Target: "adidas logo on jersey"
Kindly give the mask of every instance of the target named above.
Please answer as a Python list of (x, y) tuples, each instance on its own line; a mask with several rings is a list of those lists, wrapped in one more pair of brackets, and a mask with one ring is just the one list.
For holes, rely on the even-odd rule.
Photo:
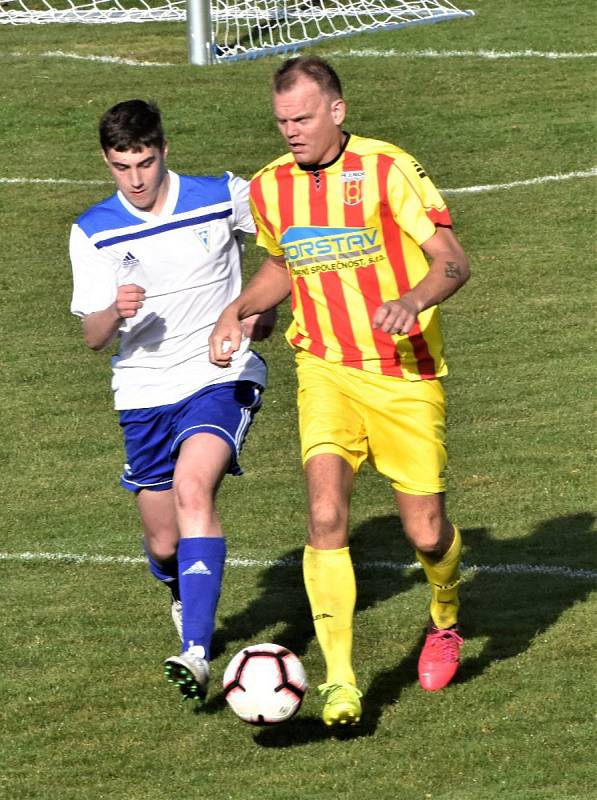
[(423, 168), (418, 162), (413, 159), (412, 158), (412, 163), (414, 167), (420, 178), (423, 178), (428, 177), (427, 176)]
[(130, 269), (139, 266), (139, 261), (129, 250), (124, 257), (121, 262), (122, 267), (126, 269)]
[(191, 575), (196, 574), (207, 575), (211, 575), (212, 573), (202, 560), (198, 560), (182, 573), (184, 575)]

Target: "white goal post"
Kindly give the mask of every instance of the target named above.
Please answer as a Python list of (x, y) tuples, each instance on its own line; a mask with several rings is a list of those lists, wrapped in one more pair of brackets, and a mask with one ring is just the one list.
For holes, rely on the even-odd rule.
[(461, 11), (448, 0), (96, 0), (0, 0), (0, 23), (24, 24), (65, 23), (114, 23), (156, 21), (187, 21), (189, 57), (190, 63), (203, 65), (215, 62), (253, 58), (263, 55), (292, 51), (315, 42), (361, 32), (403, 27), (470, 16), (473, 11)]

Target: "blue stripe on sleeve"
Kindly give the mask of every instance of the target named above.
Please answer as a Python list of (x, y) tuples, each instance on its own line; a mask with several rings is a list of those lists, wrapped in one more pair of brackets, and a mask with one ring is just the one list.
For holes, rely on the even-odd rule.
[(138, 225), (143, 224), (139, 217), (133, 215), (122, 205), (116, 193), (88, 209), (77, 219), (77, 223), (84, 233), (89, 237), (107, 230), (113, 230), (134, 225)]
[(199, 176), (179, 175), (180, 183), (179, 194), (174, 214), (184, 213), (204, 207), (231, 201), (231, 196), (228, 182), (230, 177), (226, 174), (222, 176)]

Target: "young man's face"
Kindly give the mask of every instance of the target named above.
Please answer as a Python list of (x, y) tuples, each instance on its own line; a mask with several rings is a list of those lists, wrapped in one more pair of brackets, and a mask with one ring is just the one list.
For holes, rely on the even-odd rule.
[(273, 101), (274, 113), (278, 127), (297, 163), (302, 164), (324, 164), (334, 159), (340, 151), (343, 137), (341, 126), (345, 116), (345, 104), (342, 98), (332, 98), (327, 94), (311, 79), (301, 76), (290, 90), (274, 94)]
[(138, 151), (129, 150), (121, 151), (110, 149), (102, 155), (113, 177), (117, 187), (125, 197), (127, 201), (140, 210), (147, 212), (160, 213), (167, 196), (168, 188), (167, 171), (165, 163), (167, 152), (166, 146), (161, 150), (157, 147), (144, 147)]

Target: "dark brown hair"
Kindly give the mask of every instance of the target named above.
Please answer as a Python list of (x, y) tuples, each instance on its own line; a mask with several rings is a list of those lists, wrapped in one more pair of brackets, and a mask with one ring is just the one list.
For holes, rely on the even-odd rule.
[(115, 104), (103, 114), (99, 124), (99, 136), (101, 146), (104, 152), (113, 149), (121, 152), (129, 150), (137, 152), (146, 147), (154, 146), (162, 150), (165, 144), (165, 138), (160, 111), (155, 103), (137, 99), (132, 99)]

